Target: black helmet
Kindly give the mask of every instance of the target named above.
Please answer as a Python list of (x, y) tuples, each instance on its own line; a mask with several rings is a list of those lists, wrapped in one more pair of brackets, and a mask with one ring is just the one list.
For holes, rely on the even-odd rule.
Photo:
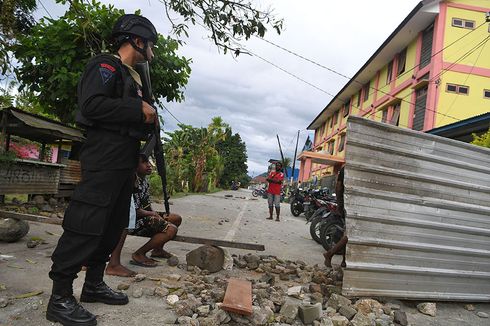
[(116, 22), (113, 28), (112, 32), (112, 36), (115, 40), (120, 36), (127, 35), (131, 35), (140, 37), (144, 39), (152, 42), (155, 44), (157, 41), (157, 33), (155, 28), (153, 24), (145, 17), (133, 14), (127, 14), (120, 17)]

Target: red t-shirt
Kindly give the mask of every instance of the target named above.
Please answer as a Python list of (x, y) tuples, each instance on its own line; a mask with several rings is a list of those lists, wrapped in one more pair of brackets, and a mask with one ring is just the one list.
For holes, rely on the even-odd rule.
[(281, 181), (281, 183), (273, 183), (269, 182), (267, 192), (275, 195), (279, 195), (281, 194), (282, 182), (284, 180), (284, 176), (282, 172), (270, 172), (268, 176), (268, 179), (272, 179), (276, 181)]

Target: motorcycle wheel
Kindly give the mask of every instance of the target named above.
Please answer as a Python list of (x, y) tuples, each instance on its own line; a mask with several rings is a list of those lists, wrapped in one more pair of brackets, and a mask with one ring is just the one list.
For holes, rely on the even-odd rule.
[(342, 237), (344, 233), (345, 228), (344, 224), (341, 220), (336, 218), (337, 219), (331, 219), (323, 224), (320, 229), (320, 240), (323, 247), (327, 251), (331, 249)]
[(303, 208), (301, 203), (296, 200), (293, 200), (290, 204), (290, 209), (293, 216), (297, 217), (303, 212)]
[(326, 222), (325, 219), (320, 216), (316, 217), (311, 220), (310, 229), (310, 234), (313, 240), (319, 244), (321, 244), (320, 238), (320, 234), (321, 226)]
[(257, 190), (253, 190), (252, 195), (253, 197), (257, 197), (258, 195), (258, 191)]

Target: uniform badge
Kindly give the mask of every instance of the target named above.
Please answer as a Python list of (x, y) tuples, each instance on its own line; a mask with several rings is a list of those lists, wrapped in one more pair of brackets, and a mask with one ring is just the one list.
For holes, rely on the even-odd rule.
[(100, 74), (103, 82), (103, 84), (105, 84), (113, 77), (114, 73), (117, 70), (112, 66), (110, 65), (105, 63), (101, 63), (99, 69)]

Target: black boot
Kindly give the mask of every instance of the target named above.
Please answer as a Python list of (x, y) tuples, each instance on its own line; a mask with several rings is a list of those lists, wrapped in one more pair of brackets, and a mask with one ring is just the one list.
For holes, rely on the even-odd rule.
[(84, 284), (80, 298), (80, 302), (101, 302), (106, 304), (115, 305), (124, 305), (128, 303), (128, 299), (127, 295), (121, 292), (117, 292), (113, 290), (102, 281), (98, 283), (93, 283), (86, 281)]
[(58, 322), (65, 326), (90, 326), (97, 325), (97, 321), (95, 315), (84, 309), (76, 300), (72, 295), (66, 296), (52, 294), (50, 298), (46, 313), (47, 320), (54, 322)]

